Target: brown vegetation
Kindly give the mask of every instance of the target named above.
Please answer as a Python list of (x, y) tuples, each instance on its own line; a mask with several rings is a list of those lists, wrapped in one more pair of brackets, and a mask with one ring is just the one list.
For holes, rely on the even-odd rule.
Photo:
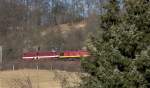
[(45, 70), (29, 70), (25, 69), (25, 70), (8, 71), (4, 71), (0, 72), (1, 85), (0, 88), (64, 88), (66, 86), (76, 86), (80, 81), (80, 77), (79, 79), (80, 73), (72, 72), (59, 71), (55, 70), (51, 71)]

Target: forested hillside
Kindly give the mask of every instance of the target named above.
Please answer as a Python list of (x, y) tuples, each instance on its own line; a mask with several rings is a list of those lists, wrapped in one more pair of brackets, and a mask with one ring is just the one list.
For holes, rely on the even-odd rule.
[(96, 30), (98, 24), (97, 20), (97, 16), (103, 13), (102, 5), (107, 1), (105, 0), (0, 0), (0, 44), (3, 48), (3, 60), (7, 61), (9, 60), (20, 59), (21, 54), (24, 52), (29, 51), (36, 51), (39, 46), (41, 51), (42, 50), (74, 50), (83, 49), (84, 47), (84, 43), (89, 33), (94, 32), (94, 30)]
[[(36, 68), (37, 70), (42, 69), (52, 69), (71, 70), (76, 70), (86, 74), (80, 75), (81, 81), (75, 88), (150, 88), (150, 0), (0, 0), (0, 53), (1, 55), (1, 45), (2, 47), (2, 55), (0, 57), (0, 70), (2, 66), (2, 70), (11, 69), (15, 70), (20, 68)], [(74, 56), (74, 51), (68, 51), (73, 53), (72, 55), (64, 50), (87, 50), (82, 55), (77, 52), (78, 54)], [(53, 49), (60, 52), (42, 52), (28, 52), (31, 51), (53, 51)], [(41, 76), (38, 72), (34, 72), (36, 76), (36, 74)], [(45, 59), (47, 58), (52, 58), (51, 61)], [(24, 52), (23, 59), (20, 58)], [(70, 75), (66, 75), (69, 77), (74, 78)], [(62, 83), (66, 81), (64, 78)], [(56, 60), (55, 58), (61, 58)], [(54, 53), (54, 55), (50, 55)]]

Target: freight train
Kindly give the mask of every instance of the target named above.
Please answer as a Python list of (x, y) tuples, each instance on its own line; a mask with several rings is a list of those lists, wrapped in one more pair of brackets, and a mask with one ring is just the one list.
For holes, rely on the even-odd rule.
[(78, 57), (78, 59), (84, 57), (88, 57), (90, 55), (88, 51), (82, 50), (79, 50), (75, 51), (38, 51), (34, 52), (36, 51), (32, 52), (29, 52), (23, 53), (22, 59), (25, 60), (42, 60), (47, 59), (51, 60), (58, 59), (71, 59), (69, 58), (73, 59), (77, 59)]

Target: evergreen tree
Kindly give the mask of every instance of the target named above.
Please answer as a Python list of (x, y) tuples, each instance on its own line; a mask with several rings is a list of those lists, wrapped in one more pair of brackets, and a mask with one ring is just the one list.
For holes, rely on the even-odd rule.
[(150, 43), (148, 39), (149, 38), (150, 24), (150, 1), (148, 0), (124, 0), (124, 5), (125, 11), (123, 14), (121, 13), (120, 4), (117, 0), (110, 0), (108, 6), (107, 4), (105, 8), (107, 12), (100, 17), (101, 24), (100, 22), (100, 27), (99, 29), (101, 30), (98, 36), (91, 36), (88, 42), (88, 47), (89, 51), (91, 51), (92, 58), (84, 60), (82, 64), (83, 68), (88, 74), (88, 76), (84, 77), (83, 76), (83, 81), (80, 87), (85, 88), (149, 88), (150, 86), (150, 54), (149, 47), (148, 49)]

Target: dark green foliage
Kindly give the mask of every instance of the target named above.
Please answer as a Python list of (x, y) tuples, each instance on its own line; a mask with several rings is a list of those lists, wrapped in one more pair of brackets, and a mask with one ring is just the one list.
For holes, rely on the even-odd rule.
[(94, 58), (87, 60), (83, 61), (82, 65), (84, 70), (88, 73), (88, 76), (84, 77), (83, 76), (83, 81), (80, 87), (83, 88), (149, 88), (150, 86), (150, 59), (149, 48), (150, 42), (149, 42), (150, 20), (150, 2), (146, 0), (124, 0), (124, 13), (122, 13), (121, 8), (120, 8), (117, 0), (110, 0), (108, 5), (106, 7), (106, 13), (101, 16), (100, 19), (101, 23), (99, 28), (100, 32), (98, 36), (91, 36), (88, 41), (88, 48), (91, 52), (92, 57)]

